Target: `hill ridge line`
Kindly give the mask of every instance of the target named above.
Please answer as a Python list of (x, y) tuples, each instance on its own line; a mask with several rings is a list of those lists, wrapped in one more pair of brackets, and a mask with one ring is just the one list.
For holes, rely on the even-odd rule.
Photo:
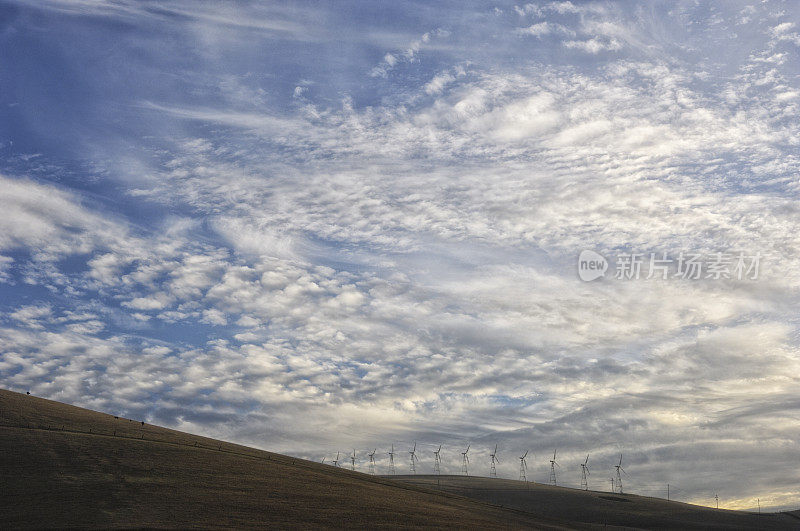
[[(0, 429), (39, 431), (60, 434), (70, 434), (91, 437), (99, 437), (110, 440), (139, 441), (143, 443), (156, 443), (183, 448), (201, 450), (262, 461), (309, 470), (317, 470), (318, 466), (325, 467), (327, 473), (346, 474), (364, 482), (388, 487), (399, 490), (422, 494), (432, 494), (445, 499), (466, 501), (472, 504), (512, 512), (521, 516), (540, 518), (539, 516), (528, 511), (479, 500), (442, 490), (395, 481), (388, 477), (370, 474), (341, 467), (335, 467), (300, 458), (225, 441), (161, 426), (151, 423), (143, 423), (139, 437), (111, 431), (78, 430), (73, 428), (58, 427), (58, 423), (41, 425), (0, 423)], [(3, 389), (3, 391), (17, 395), (23, 400), (31, 399), (45, 401), (51, 404), (103, 416), (110, 422), (134, 422), (133, 429), (141, 422), (133, 419), (44, 398)], [(173, 434), (218, 442), (216, 447), (207, 445), (197, 441), (193, 444), (167, 440), (147, 435), (144, 426), (167, 431)], [(269, 454), (264, 456), (222, 448), (222, 444), (235, 446), (258, 453)], [(547, 517), (542, 520), (555, 520)], [(560, 525), (554, 522), (547, 525)]]

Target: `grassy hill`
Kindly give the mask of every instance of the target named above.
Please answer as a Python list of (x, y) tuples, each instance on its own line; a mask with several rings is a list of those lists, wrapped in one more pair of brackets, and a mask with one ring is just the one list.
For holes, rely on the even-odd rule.
[(608, 525), (612, 526), (667, 529), (800, 529), (800, 517), (794, 513), (767, 513), (761, 514), (710, 508), (656, 498), (627, 494), (620, 494), (598, 491), (586, 491), (540, 484), (493, 478), (454, 476), (393, 476), (394, 480), (405, 484), (431, 488), (538, 515), (568, 519), (574, 523)]
[[(605, 524), (657, 527), (740, 527), (779, 528), (800, 527), (800, 519), (786, 514), (761, 516), (731, 511), (721, 511), (632, 496), (615, 496), (535, 485), (528, 488), (518, 482), (480, 478), (443, 477), (441, 488), (431, 476), (381, 478), (145, 424), (21, 394), (0, 390), (0, 520), (4, 528), (127, 527), (173, 528), (322, 527), (415, 528), (501, 528), (580, 529), (601, 527)], [(627, 503), (608, 498), (626, 498)]]
[(4, 528), (126, 527), (213, 528), (277, 527), (282, 528), (334, 527), (405, 528), (519, 528), (566, 529), (558, 522), (444, 493), (435, 492), (316, 463), (166, 429), (0, 389), (0, 521)]

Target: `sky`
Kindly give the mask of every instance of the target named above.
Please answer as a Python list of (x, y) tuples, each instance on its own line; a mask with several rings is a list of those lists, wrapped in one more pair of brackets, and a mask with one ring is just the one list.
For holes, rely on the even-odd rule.
[[(285, 2), (249, 2), (44, 0), (37, 2), (0, 2), (0, 387), (314, 460), (357, 451), (357, 469), (367, 470), (366, 454), (376, 448), (378, 471), (386, 471), (392, 444), (399, 473), (408, 471), (408, 452), (416, 440), (420, 472), (431, 472), (437, 445), (442, 444), (443, 473), (461, 473), (461, 452), (470, 444), (471, 474), (489, 475), (489, 452), (498, 444), (498, 476), (517, 479), (520, 456), (528, 450), (528, 479), (546, 483), (556, 447), (560, 485), (579, 487), (582, 460), (589, 454), (589, 488), (605, 489), (622, 452), (625, 491), (672, 499), (734, 509), (800, 507), (800, 202), (800, 4), (789, 2)], [(599, 277), (586, 281), (577, 259), (584, 250), (605, 266)], [(686, 276), (690, 258), (702, 269)]]

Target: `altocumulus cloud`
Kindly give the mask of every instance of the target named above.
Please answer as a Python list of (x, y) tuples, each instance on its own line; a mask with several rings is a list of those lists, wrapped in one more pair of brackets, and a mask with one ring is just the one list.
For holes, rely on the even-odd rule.
[[(800, 243), (798, 232), (798, 10), (792, 3), (554, 3), (427, 7), (419, 18), (403, 4), (337, 7), (175, 2), (157, 9), (145, 3), (53, 0), (37, 5), (3, 2), (2, 45), (9, 53), (3, 68), (0, 187), (0, 382), (5, 387), (315, 459), (342, 449), (445, 443), (445, 470), (458, 472), (457, 447), (472, 442), (479, 474), (492, 444), (499, 443), (502, 453), (533, 451), (532, 478), (546, 479), (546, 454), (558, 446), (561, 463), (576, 463), (588, 450), (598, 471), (624, 450), (631, 492), (659, 495), (668, 481), (680, 500), (709, 503), (716, 491), (729, 508), (797, 506), (796, 462), (800, 432), (798, 304)], [(583, 248), (607, 254), (742, 251), (762, 254), (758, 280), (579, 281), (574, 260)], [(498, 471), (515, 478), (515, 460), (506, 459)], [(564, 484), (578, 486), (579, 474), (564, 473)], [(590, 486), (606, 487), (600, 474)]]

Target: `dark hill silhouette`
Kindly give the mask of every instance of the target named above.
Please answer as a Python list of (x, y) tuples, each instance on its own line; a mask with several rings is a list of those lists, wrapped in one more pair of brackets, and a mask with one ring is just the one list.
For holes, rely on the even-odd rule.
[(596, 524), (634, 528), (657, 529), (800, 529), (800, 517), (792, 513), (756, 513), (719, 509), (643, 496), (596, 491), (590, 491), (503, 479), (479, 477), (449, 476), (418, 476), (395, 476), (393, 480), (411, 485), (436, 488), (443, 491), (468, 497), (481, 501), (516, 509), (540, 516), (556, 517), (584, 524)]
[(571, 527), (526, 513), (505, 509), (444, 493), (439, 493), (326, 465), (197, 436), (0, 389), (0, 522), (3, 528), (63, 528), (67, 527), (232, 528), (272, 527), (281, 528), (357, 527), (366, 528), (520, 528), (565, 529)]
[(517, 481), (443, 476), (439, 488), (434, 477), (378, 477), (155, 426), (0, 389), (0, 522), (3, 528), (255, 528), (381, 528), (586, 529), (614, 526), (674, 528), (800, 528), (800, 518), (789, 514), (757, 515), (733, 511), (723, 511), (627, 495), (628, 503), (605, 499), (600, 494), (541, 486), (527, 488)]

